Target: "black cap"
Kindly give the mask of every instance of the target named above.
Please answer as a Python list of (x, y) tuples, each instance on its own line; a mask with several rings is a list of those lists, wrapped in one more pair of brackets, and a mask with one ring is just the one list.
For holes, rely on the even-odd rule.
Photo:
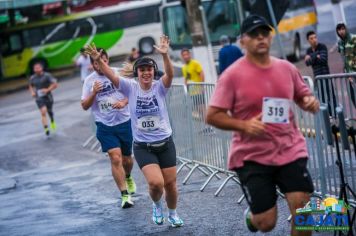
[(268, 23), (266, 19), (258, 15), (251, 14), (253, 15), (250, 15), (246, 18), (244, 20), (241, 27), (241, 34), (247, 33), (259, 27), (264, 27), (270, 29), (268, 30), (272, 30), (272, 28)]
[(143, 57), (138, 59), (137, 60), (135, 63), (135, 67), (137, 68), (143, 66), (150, 66), (155, 67), (156, 63), (155, 62), (152, 58), (147, 57)]

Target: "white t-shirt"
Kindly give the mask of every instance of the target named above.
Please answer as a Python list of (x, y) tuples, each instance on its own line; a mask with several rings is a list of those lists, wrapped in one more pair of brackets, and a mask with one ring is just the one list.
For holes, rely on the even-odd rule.
[[(83, 100), (87, 98), (93, 91), (93, 86), (95, 81), (99, 81), (103, 83), (103, 89), (96, 95), (95, 99), (91, 108), (94, 118), (96, 122), (100, 122), (108, 126), (114, 126), (125, 122), (129, 120), (130, 116), (128, 106), (121, 109), (115, 109), (111, 107), (116, 101), (122, 100), (126, 97), (113, 85), (109, 79), (102, 75), (100, 75), (96, 72), (94, 72), (88, 76), (84, 82), (83, 86), (81, 99)], [(111, 68), (112, 70), (117, 71), (117, 68)]]
[(91, 67), (90, 57), (89, 56), (85, 57), (82, 55), (80, 55), (76, 61), (76, 63), (79, 67), (80, 65), (81, 78), (81, 82), (83, 83), (85, 79), (85, 78), (91, 74), (92, 70), (88, 69)]
[(137, 81), (120, 77), (119, 88), (122, 93), (129, 98), (129, 106), (131, 117), (131, 123), (134, 140), (140, 142), (153, 142), (162, 140), (171, 136), (172, 132), (169, 120), (165, 99), (168, 89), (164, 87), (164, 85), (161, 79), (157, 81), (153, 81), (152, 87), (146, 91), (142, 89)]

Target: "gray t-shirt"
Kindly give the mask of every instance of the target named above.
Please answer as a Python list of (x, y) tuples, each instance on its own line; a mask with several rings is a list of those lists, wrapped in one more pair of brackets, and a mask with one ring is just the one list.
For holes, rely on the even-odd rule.
[(140, 142), (153, 142), (162, 140), (171, 136), (172, 132), (169, 120), (166, 103), (165, 102), (165, 97), (169, 88), (165, 88), (162, 79), (153, 82), (152, 86), (148, 91), (142, 90), (138, 82), (132, 79), (127, 79), (120, 76), (119, 88), (122, 93), (129, 98), (129, 106), (131, 117), (131, 123), (134, 140)]
[[(91, 108), (94, 118), (96, 122), (100, 122), (108, 126), (113, 126), (129, 121), (130, 117), (128, 105), (121, 109), (115, 109), (111, 106), (116, 102), (125, 98), (125, 97), (111, 82), (108, 78), (103, 75), (100, 75), (96, 72), (94, 72), (85, 79), (83, 86), (81, 99), (83, 100), (87, 98), (93, 91), (93, 86), (95, 81), (100, 81), (103, 85), (103, 89), (96, 95), (95, 99)], [(111, 68), (116, 72), (117, 72), (117, 68)]]
[(35, 74), (30, 77), (30, 85), (34, 88), (36, 95), (36, 99), (40, 99), (47, 96), (51, 95), (51, 92), (44, 94), (41, 90), (49, 87), (52, 83), (56, 83), (57, 81), (50, 73), (46, 72), (45, 72), (40, 75)]

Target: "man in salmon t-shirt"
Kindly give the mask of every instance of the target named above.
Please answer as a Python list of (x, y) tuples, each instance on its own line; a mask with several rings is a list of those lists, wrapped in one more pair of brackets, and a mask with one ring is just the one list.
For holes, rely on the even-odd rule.
[[(303, 110), (315, 113), (319, 110), (319, 103), (306, 85), (295, 66), (284, 60), (278, 59), (269, 55), (272, 38), (271, 27), (264, 18), (256, 15), (251, 15), (244, 20), (241, 29), (241, 46), (245, 48), (246, 55), (226, 69), (219, 80), (209, 105), (207, 117), (207, 122), (221, 129), (234, 131), (228, 165), (230, 169), (236, 171), (241, 182), (249, 207), (245, 212), (246, 223), (250, 231), (255, 232), (259, 231), (266, 232), (270, 231), (274, 228), (277, 218), (276, 195), (276, 186), (285, 194), (291, 213), (294, 217), (297, 208), (303, 207), (307, 203), (314, 188), (311, 178), (306, 167), (308, 154), (305, 139), (299, 131), (295, 122), (294, 115), (290, 107), (293, 100)], [(292, 235), (303, 234), (308, 235), (312, 232), (304, 231), (296, 232), (292, 223)]]

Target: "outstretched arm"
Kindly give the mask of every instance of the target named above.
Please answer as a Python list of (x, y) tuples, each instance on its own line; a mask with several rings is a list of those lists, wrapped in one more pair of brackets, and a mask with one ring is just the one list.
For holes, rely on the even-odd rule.
[(101, 57), (101, 51), (99, 52), (96, 48), (95, 44), (93, 42), (92, 44), (85, 47), (85, 53), (89, 55), (95, 62), (97, 62), (101, 71), (116, 87), (119, 87), (119, 77), (115, 75), (115, 74), (109, 66), (109, 65), (104, 62)]
[(170, 87), (172, 83), (174, 70), (173, 71), (173, 66), (170, 60), (168, 53), (170, 40), (169, 40), (168, 36), (163, 35), (163, 36), (160, 37), (160, 45), (158, 46), (154, 46), (158, 52), (162, 55), (164, 65), (165, 73), (162, 78), (163, 83), (166, 88), (168, 88)]

